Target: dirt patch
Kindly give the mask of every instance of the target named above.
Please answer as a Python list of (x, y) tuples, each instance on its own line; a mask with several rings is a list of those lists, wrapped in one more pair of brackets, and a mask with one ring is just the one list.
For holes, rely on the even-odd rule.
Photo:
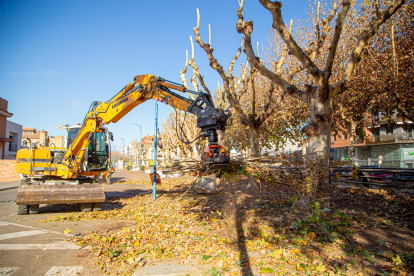
[(20, 180), (19, 174), (15, 172), (15, 160), (2, 159), (4, 160), (0, 160), (0, 182), (19, 180)]

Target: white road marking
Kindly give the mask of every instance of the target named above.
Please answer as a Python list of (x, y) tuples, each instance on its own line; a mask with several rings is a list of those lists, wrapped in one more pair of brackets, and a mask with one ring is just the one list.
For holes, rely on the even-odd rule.
[[(1, 221), (0, 222), (0, 226), (10, 225), (9, 224), (9, 223)], [(0, 275), (1, 275), (1, 274), (0, 273)]]
[(10, 276), (20, 268), (18, 267), (0, 267), (0, 276)]
[(79, 275), (83, 267), (81, 266), (66, 266), (68, 267), (60, 266), (54, 266), (50, 268), (50, 270), (44, 275), (47, 276), (53, 276), (57, 275), (62, 276), (70, 276)]
[(42, 234), (46, 234), (47, 232), (39, 230), (33, 230), (29, 231), (24, 231), (11, 233), (5, 234), (0, 235), (0, 240), (10, 239), (15, 238), (25, 237), (30, 236)]
[(77, 250), (82, 249), (90, 249), (90, 246), (81, 248), (75, 244), (68, 242), (64, 242), (64, 243), (42, 244), (0, 244), (0, 251), (17, 250), (60, 250), (73, 249)]
[[(56, 243), (49, 244), (42, 250), (53, 250), (70, 249), (80, 249), (82, 248), (73, 243), (69, 242), (60, 242)], [(88, 249), (90, 248), (89, 246)], [(84, 248), (86, 248), (85, 246)]]
[(59, 232), (50, 230), (42, 229), (30, 226), (24, 225), (8, 222), (0, 221), (0, 223), (7, 223), (5, 224), (10, 225), (22, 227), (26, 228), (35, 229), (51, 233), (63, 235), (70, 237), (71, 237), (75, 236), (70, 234), (66, 234)]

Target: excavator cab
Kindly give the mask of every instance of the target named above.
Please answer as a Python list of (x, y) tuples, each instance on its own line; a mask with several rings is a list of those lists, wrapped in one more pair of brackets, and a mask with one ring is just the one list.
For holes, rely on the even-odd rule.
[(109, 143), (108, 138), (107, 131), (104, 131), (100, 133), (93, 133), (91, 136), (89, 145), (87, 151), (85, 160), (86, 162), (86, 171), (103, 171), (107, 170), (109, 157)]
[[(110, 143), (111, 139), (113, 142), (113, 134), (103, 127), (101, 132), (92, 133), (90, 138), (90, 142), (87, 148), (85, 156), (84, 165), (82, 168), (83, 171), (90, 171), (88, 172), (97, 171), (107, 171), (109, 163)], [(67, 149), (68, 149), (77, 136), (82, 126), (78, 125), (76, 126), (71, 126), (67, 127), (68, 132), (67, 137)]]

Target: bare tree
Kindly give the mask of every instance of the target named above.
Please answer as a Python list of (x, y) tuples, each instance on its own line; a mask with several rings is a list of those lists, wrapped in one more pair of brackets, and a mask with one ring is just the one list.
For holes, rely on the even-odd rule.
[[(251, 155), (255, 156), (260, 154), (260, 129), (268, 118), (281, 111), (279, 107), (284, 97), (285, 93), (276, 88), (273, 83), (265, 80), (257, 73), (255, 68), (251, 66), (247, 63), (242, 70), (240, 78), (234, 76), (233, 72), (234, 64), (240, 55), (245, 42), (243, 37), (242, 43), (232, 61), (227, 73), (220, 63), (214, 58), (213, 53), (214, 49), (211, 47), (211, 43), (205, 44), (202, 40), (199, 33), (200, 21), (200, 16), (198, 8), (197, 11), (197, 25), (194, 29), (195, 36), (195, 40), (207, 54), (209, 60), (210, 66), (218, 72), (223, 82), (221, 89), (222, 103), (225, 96), (231, 108), (237, 115), (239, 121), (248, 127), (251, 150)], [(275, 63), (276, 72), (281, 74), (288, 54), (288, 48), (283, 46), (281, 57), (279, 61)], [(259, 106), (259, 94), (262, 95), (263, 100)], [(261, 85), (257, 85), (257, 82), (261, 82)]]
[[(325, 167), (324, 171), (326, 176), (323, 180), (324, 185), (328, 185), (328, 159), (330, 147), (330, 139), (333, 107), (332, 102), (333, 98), (346, 91), (360, 58), (361, 53), (368, 42), (376, 33), (381, 25), (389, 19), (406, 1), (402, 0), (397, 0), (381, 11), (379, 5), (375, 5), (368, 24), (360, 34), (358, 40), (351, 53), (347, 65), (341, 78), (335, 83), (330, 82), (333, 70), (334, 62), (341, 36), (342, 29), (352, 2), (351, 0), (343, 0), (339, 13), (336, 0), (334, 0), (331, 12), (322, 20), (322, 26), (319, 25), (320, 12), (318, 8), (315, 29), (315, 36), (307, 48), (300, 47), (283, 22), (281, 10), (282, 5), (280, 1), (259, 0), (263, 7), (272, 14), (272, 26), (284, 41), (290, 54), (294, 56), (300, 63), (299, 69), (292, 68), (291, 72), (298, 70), (306, 70), (309, 75), (309, 80), (306, 84), (304, 90), (300, 89), (290, 81), (283, 78), (279, 74), (268, 69), (254, 53), (251, 40), (251, 35), (253, 31), (253, 21), (245, 22), (243, 14), (243, 0), (239, 1), (237, 31), (244, 35), (244, 51), (249, 61), (261, 75), (268, 77), (276, 85), (282, 88), (285, 94), (308, 103), (310, 110), (310, 122), (303, 130), (308, 138), (308, 156), (314, 160), (321, 158)], [(326, 41), (330, 30), (330, 23), (336, 16), (336, 20), (329, 48), (326, 52), (324, 69), (320, 69), (314, 61), (316, 57), (320, 54), (320, 50)]]

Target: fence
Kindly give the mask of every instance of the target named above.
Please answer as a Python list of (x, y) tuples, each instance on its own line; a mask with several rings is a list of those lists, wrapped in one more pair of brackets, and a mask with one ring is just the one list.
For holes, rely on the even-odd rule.
[(356, 172), (352, 167), (341, 167), (339, 168), (334, 168), (330, 175), (330, 184), (360, 185), (366, 187), (375, 187), (383, 189), (386, 188), (407, 189), (414, 193), (414, 169), (394, 168), (378, 168), (374, 167), (366, 168), (357, 168)]
[[(414, 159), (409, 159), (401, 160), (403, 159), (393, 160), (383, 160), (382, 158), (382, 164), (379, 164), (379, 159), (370, 159), (370, 161), (369, 161), (365, 159), (354, 159), (354, 165), (360, 167), (365, 167), (369, 166), (371, 167), (392, 168), (400, 168), (409, 169), (414, 168)], [(348, 160), (338, 159), (334, 159), (337, 161), (348, 162)]]

